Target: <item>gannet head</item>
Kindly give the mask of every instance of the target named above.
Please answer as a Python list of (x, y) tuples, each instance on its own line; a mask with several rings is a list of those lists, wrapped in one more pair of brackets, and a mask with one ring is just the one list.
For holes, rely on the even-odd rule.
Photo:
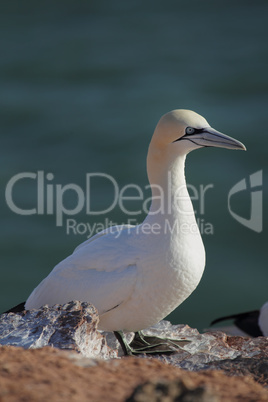
[(159, 149), (167, 146), (176, 148), (177, 153), (186, 154), (195, 149), (203, 147), (220, 147), (224, 148), (246, 150), (245, 146), (237, 140), (213, 129), (201, 115), (189, 110), (177, 109), (179, 110), (174, 110), (162, 116), (156, 127), (151, 143)]

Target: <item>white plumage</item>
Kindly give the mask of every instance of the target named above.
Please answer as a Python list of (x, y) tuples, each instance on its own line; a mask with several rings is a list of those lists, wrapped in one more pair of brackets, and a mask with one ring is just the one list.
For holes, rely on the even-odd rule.
[(267, 302), (261, 307), (260, 312), (259, 318), (258, 320), (258, 324), (262, 332), (263, 336), (264, 336), (268, 337), (268, 302)]
[[(111, 331), (137, 331), (155, 324), (169, 314), (191, 294), (198, 284), (202, 276), (205, 264), (205, 251), (197, 225), (191, 201), (187, 192), (184, 173), (184, 166), (187, 153), (194, 149), (206, 146), (213, 146), (234, 149), (245, 149), (243, 144), (212, 129), (204, 118), (194, 112), (185, 110), (175, 110), (163, 116), (157, 125), (149, 147), (147, 162), (148, 177), (152, 188), (152, 204), (149, 213), (144, 222), (137, 226), (130, 226), (108, 229), (94, 236), (76, 248), (74, 253), (58, 264), (30, 295), (25, 305), (26, 309), (38, 308), (45, 304), (52, 305), (58, 303), (62, 304), (72, 300), (86, 301), (92, 303), (98, 310), (100, 317), (99, 329)], [(168, 176), (170, 180), (170, 194), (168, 194)], [(159, 198), (161, 188), (163, 198)]]

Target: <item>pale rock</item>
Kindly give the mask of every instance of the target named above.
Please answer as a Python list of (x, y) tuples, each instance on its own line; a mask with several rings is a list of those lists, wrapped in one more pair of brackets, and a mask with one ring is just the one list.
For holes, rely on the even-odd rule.
[(117, 356), (117, 352), (112, 350), (107, 346), (105, 338), (97, 331), (97, 327), (99, 319), (97, 311), (94, 306), (84, 302), (73, 301), (63, 305), (55, 305), (52, 307), (44, 306), (37, 310), (26, 310), (20, 313), (8, 313), (0, 315), (0, 344), (18, 346), (28, 349), (33, 349), (48, 346), (66, 350), (73, 350), (79, 352), (86, 357), (96, 357), (105, 359)]
[[(16, 314), (12, 313), (0, 315), (0, 344), (18, 346), (26, 348), (40, 348), (46, 346), (52, 346), (70, 352), (66, 354), (77, 366), (89, 367), (96, 364), (96, 359), (106, 359), (117, 358), (123, 355), (122, 350), (113, 333), (97, 331), (98, 317), (95, 307), (87, 303), (74, 301), (61, 306), (57, 305), (51, 307), (45, 306), (37, 310), (26, 311)], [(172, 354), (146, 355), (140, 355), (141, 358), (155, 358), (163, 362), (186, 370), (197, 371), (211, 369), (222, 370), (229, 375), (240, 375), (245, 373), (261, 383), (267, 385), (268, 338), (264, 337), (254, 338), (234, 336), (229, 336), (220, 331), (210, 332), (202, 334), (186, 325), (173, 325), (167, 321), (162, 321), (155, 326), (143, 331), (145, 334), (178, 339), (186, 339), (191, 341), (181, 349), (176, 349)], [(129, 343), (133, 336), (132, 332), (126, 334)]]

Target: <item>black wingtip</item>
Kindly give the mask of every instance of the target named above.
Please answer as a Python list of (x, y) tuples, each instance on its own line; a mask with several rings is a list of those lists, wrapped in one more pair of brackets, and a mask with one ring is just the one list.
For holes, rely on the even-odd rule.
[(223, 317), (216, 319), (210, 324), (213, 325), (219, 322), (226, 320), (233, 319), (234, 321), (234, 325), (247, 334), (254, 337), (263, 336), (263, 334), (258, 324), (259, 312), (259, 310), (256, 310), (252, 311)]
[(241, 314), (233, 314), (235, 315), (225, 316), (221, 317), (214, 320), (209, 324), (212, 325), (213, 325), (220, 322), (233, 319), (235, 319)]
[(259, 314), (259, 310), (255, 310), (253, 311), (247, 312), (235, 314), (218, 318), (212, 321), (210, 325), (213, 325), (219, 322), (232, 319), (237, 320), (245, 319), (249, 317), (256, 319), (258, 318)]
[(27, 302), (23, 302), (19, 304), (4, 312), (1, 314), (10, 313), (17, 313), (21, 312), (25, 310), (25, 303)]

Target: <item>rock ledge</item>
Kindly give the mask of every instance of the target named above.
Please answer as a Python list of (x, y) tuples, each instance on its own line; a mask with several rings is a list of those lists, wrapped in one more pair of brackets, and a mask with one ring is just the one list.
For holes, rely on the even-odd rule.
[(159, 401), (165, 396), (167, 402), (176, 400), (205, 402), (230, 401), (268, 401), (268, 367), (268, 338), (262, 337), (253, 339), (227, 335), (222, 332), (211, 332), (202, 334), (186, 325), (172, 326), (168, 321), (162, 321), (156, 326), (144, 331), (148, 334), (188, 339), (192, 341), (182, 349), (170, 355), (161, 355), (120, 358), (122, 351), (116, 339), (112, 333), (97, 332), (98, 316), (96, 309), (90, 304), (73, 301), (62, 306), (58, 305), (51, 307), (45, 306), (38, 310), (25, 311), (18, 314), (3, 314), (0, 318), (0, 402), (49, 400), (54, 401), (104, 401)]

